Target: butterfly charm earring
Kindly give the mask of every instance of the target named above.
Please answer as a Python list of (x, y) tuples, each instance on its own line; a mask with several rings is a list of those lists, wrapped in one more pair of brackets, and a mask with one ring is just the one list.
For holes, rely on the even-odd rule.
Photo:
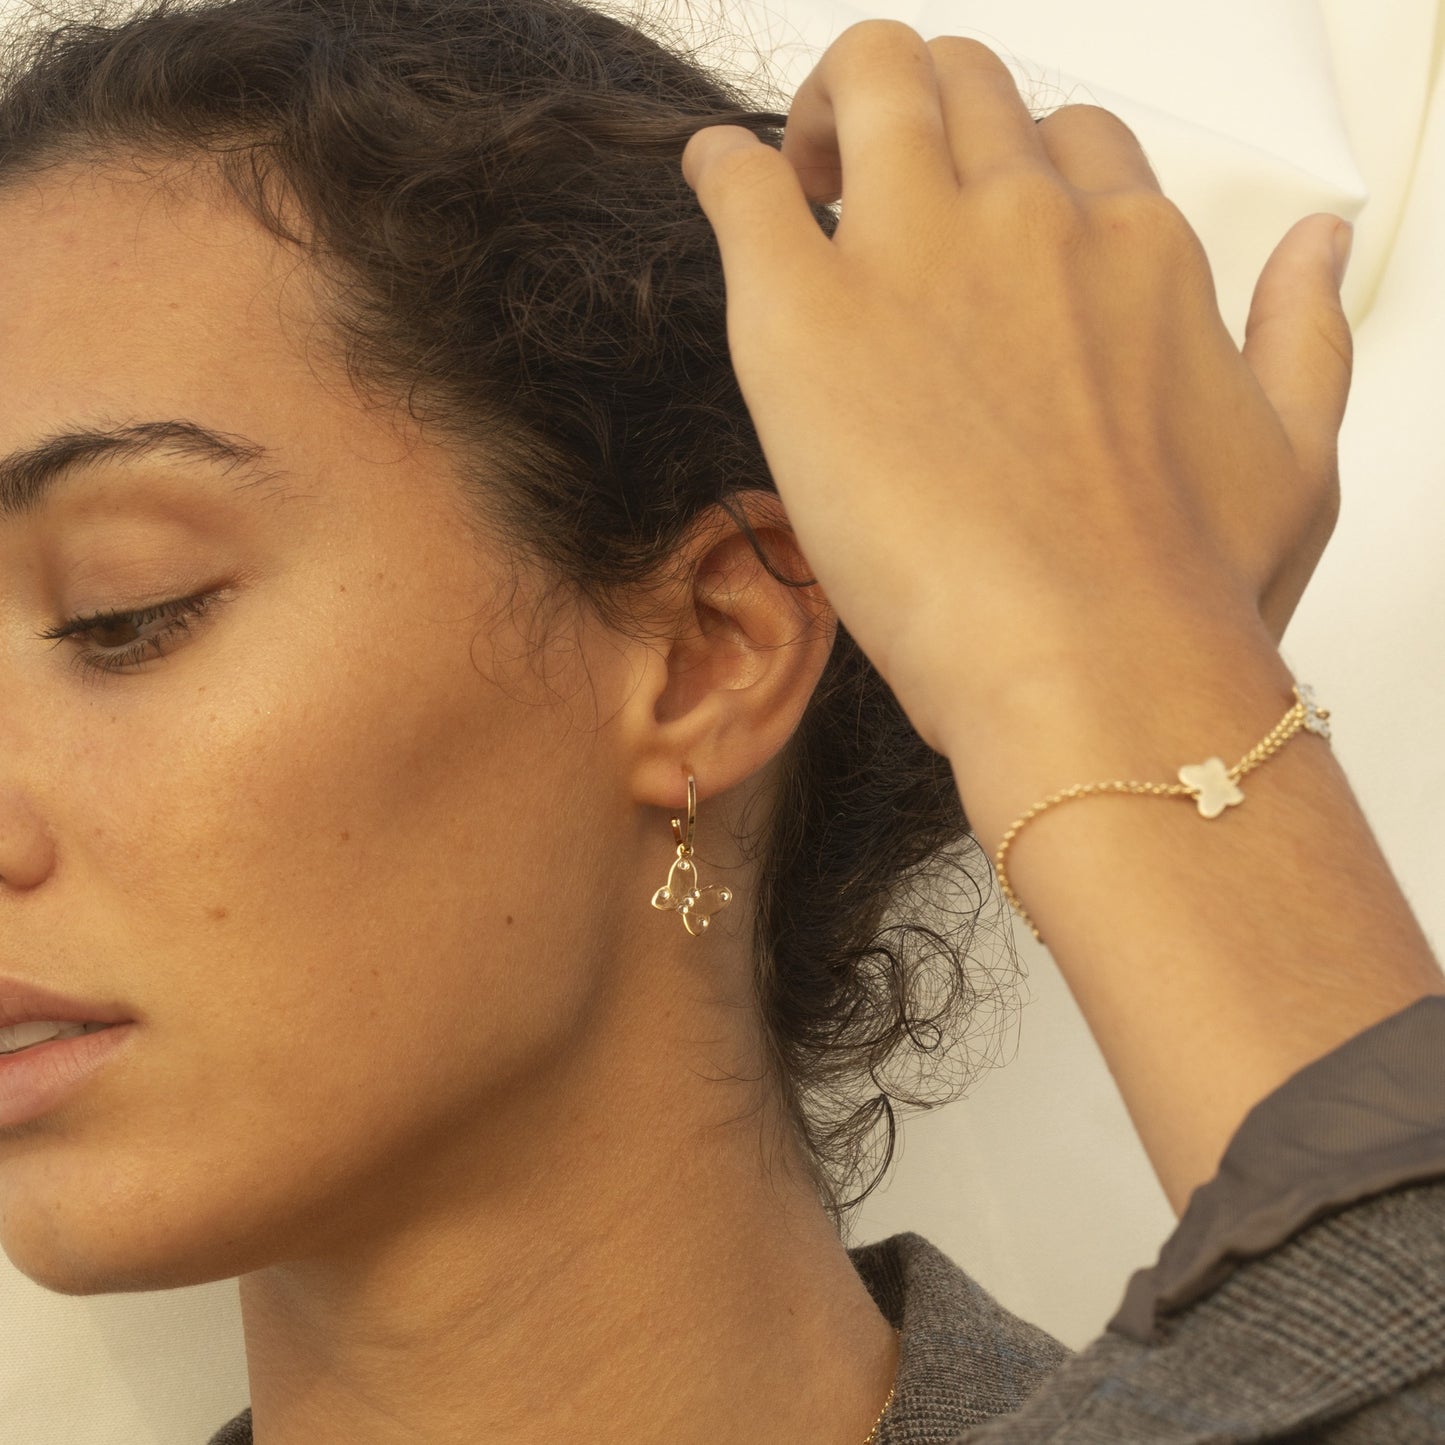
[(652, 906), (658, 910), (679, 910), (686, 930), (694, 936), (700, 936), (708, 927), (711, 915), (717, 913), (732, 900), (732, 891), (725, 886), (714, 884), (700, 885), (692, 858), (696, 807), (696, 791), (694, 775), (688, 772), (686, 831), (680, 818), (671, 818), (671, 824), (677, 845), (677, 855), (671, 866), (666, 884), (657, 890), (652, 897)]

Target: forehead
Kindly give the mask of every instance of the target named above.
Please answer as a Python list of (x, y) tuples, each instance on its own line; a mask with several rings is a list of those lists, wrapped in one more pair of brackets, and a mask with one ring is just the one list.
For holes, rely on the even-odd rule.
[(126, 164), (71, 165), (0, 187), (0, 452), (31, 444), (63, 423), (114, 424), (153, 418), (186, 418), (225, 432), (263, 439), (297, 468), (316, 476), (337, 469), (336, 458), (397, 456), (396, 413), (366, 411), (319, 340), (320, 309), (313, 273), (297, 249), (281, 244), (208, 170), (146, 162), (151, 174)]
[(217, 184), (158, 182), (130, 169), (69, 166), (0, 188), (0, 382), (9, 407), (48, 385), (65, 386), (68, 400), (125, 405), (122, 378), (143, 372), (148, 386), (200, 388), (224, 397), (240, 376), (252, 382), (257, 358), (273, 364), (296, 344), (287, 337), (288, 322), (308, 320), (307, 289), (295, 253), (272, 238), (233, 198), (229, 205)]

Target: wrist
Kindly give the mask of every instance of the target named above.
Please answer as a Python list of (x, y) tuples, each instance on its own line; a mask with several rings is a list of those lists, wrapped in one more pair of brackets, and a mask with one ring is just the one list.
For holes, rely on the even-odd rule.
[[(1021, 674), (997, 692), (989, 706), (958, 710), (945, 746), (973, 831), (992, 857), (1009, 828), (1037, 802), (1070, 786), (1116, 780), (1178, 784), (1178, 768), (1217, 756), (1231, 768), (1275, 726), (1292, 705), (1295, 678), (1263, 624), (1230, 626), (1155, 616), (1144, 626), (1109, 633), (1106, 658), (1078, 648), (1060, 666)], [(1046, 818), (1030, 822), (1030, 827), (1047, 826)], [(1089, 798), (1066, 806), (1094, 805)]]

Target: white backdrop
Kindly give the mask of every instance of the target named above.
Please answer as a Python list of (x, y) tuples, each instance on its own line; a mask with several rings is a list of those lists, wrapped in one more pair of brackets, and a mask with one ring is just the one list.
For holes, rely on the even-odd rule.
[[(1437, 671), (1445, 662), (1445, 405), (1445, 99), (1442, 0), (1215, 0), (1207, 7), (1140, 0), (929, 0), (857, 7), (842, 0), (686, 2), (706, 28), (745, 26), (791, 92), (831, 40), (856, 19), (888, 15), (923, 33), (975, 35), (1006, 57), (1031, 103), (1095, 102), (1116, 111), (1138, 134), (1165, 188), (1201, 235), (1214, 270), (1223, 315), (1240, 342), (1254, 281), (1273, 247), (1297, 218), (1325, 209), (1356, 221), (1357, 240), (1344, 298), (1356, 332), (1356, 377), (1342, 437), (1343, 510), (1337, 532), (1283, 642), (1285, 658), (1333, 712), (1333, 745), (1426, 932), (1438, 944), (1445, 921), (1445, 833), (1436, 818), (1445, 798)], [(1048, 955), (1021, 924), (1014, 933), (1030, 978), (1001, 1069), (989, 1070), (962, 1103), (908, 1120), (895, 1173), (864, 1207), (854, 1236), (859, 1243), (906, 1229), (928, 1236), (1015, 1311), (1079, 1348), (1112, 1316), (1132, 1270), (1149, 1265), (1174, 1221), (1094, 1043)], [(71, 1299), (40, 1290), (0, 1257), (0, 1439), (36, 1445), (197, 1445), (249, 1400), (235, 1281), (161, 1293)], [(651, 0), (669, 19), (686, 19), (681, 2)]]

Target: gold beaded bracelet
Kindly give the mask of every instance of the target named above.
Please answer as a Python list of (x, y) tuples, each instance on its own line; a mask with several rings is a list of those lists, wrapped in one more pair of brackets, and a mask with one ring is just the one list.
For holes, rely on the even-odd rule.
[(1043, 943), (1042, 937), (1013, 891), (1007, 879), (1004, 862), (1007, 849), (1024, 825), (1052, 806), (1071, 799), (1105, 792), (1192, 797), (1197, 803), (1201, 817), (1216, 818), (1229, 807), (1245, 801), (1236, 781), (1272, 755), (1302, 728), (1329, 740), (1329, 711), (1315, 705), (1313, 689), (1306, 684), (1292, 687), (1296, 701), (1272, 732), (1228, 771), (1217, 755), (1200, 764), (1182, 766), (1177, 772), (1182, 784), (1167, 784), (1115, 781), (1074, 786), (1049, 796), (1026, 812), (1008, 829), (995, 855), (996, 870), (1003, 893), (1015, 911), (1027, 922), (1037, 941)]

